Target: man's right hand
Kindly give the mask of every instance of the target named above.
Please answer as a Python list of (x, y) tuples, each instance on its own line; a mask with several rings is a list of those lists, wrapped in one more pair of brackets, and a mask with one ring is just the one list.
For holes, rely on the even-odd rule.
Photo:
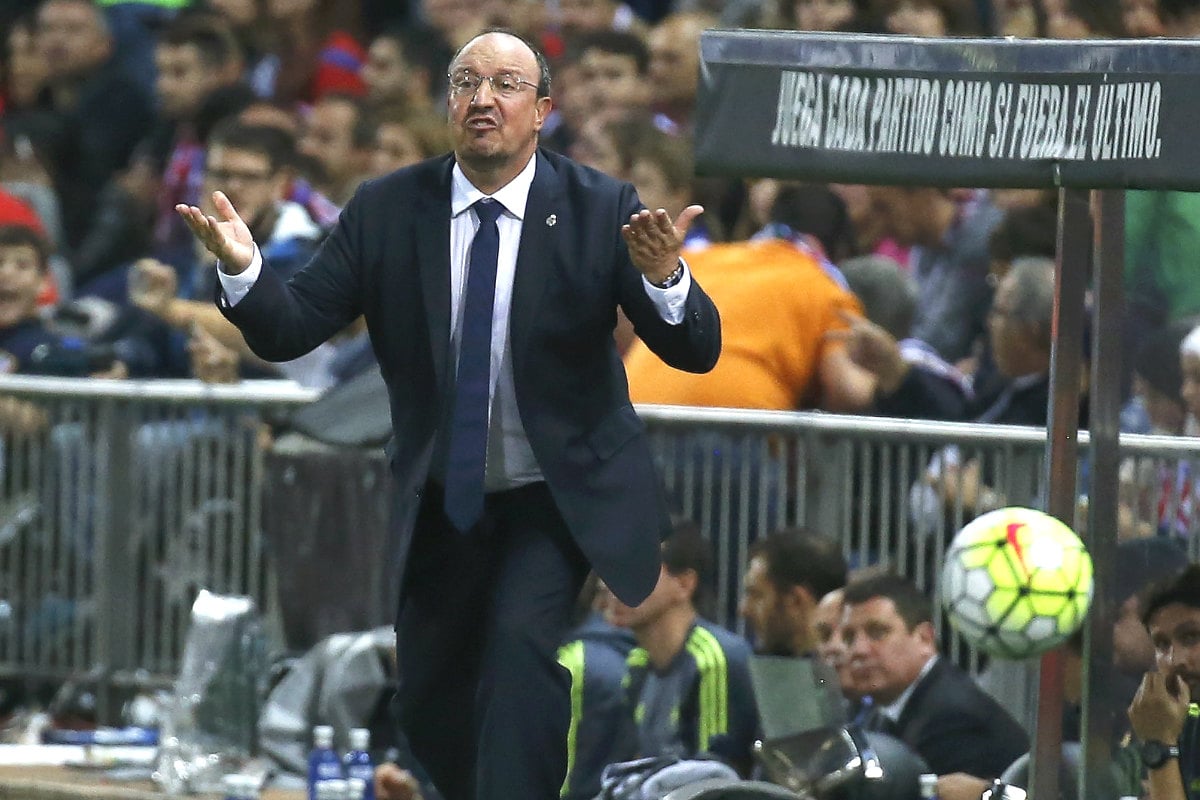
[(898, 389), (910, 367), (901, 354), (898, 343), (885, 329), (862, 316), (843, 309), (837, 309), (838, 315), (847, 327), (828, 331), (825, 335), (826, 340), (845, 341), (847, 353), (856, 364), (875, 375), (878, 381), (877, 390), (881, 395), (888, 395)]
[(219, 260), (222, 271), (232, 275), (239, 274), (250, 266), (254, 253), (254, 241), (248, 228), (224, 193), (217, 190), (212, 197), (217, 216), (206, 216), (199, 208), (179, 203), (175, 208), (207, 250)]
[(134, 263), (129, 278), (129, 299), (137, 307), (170, 323), (171, 302), (175, 300), (178, 289), (178, 280), (174, 269), (168, 265), (151, 258), (143, 258)]
[(1167, 675), (1152, 671), (1146, 673), (1128, 710), (1128, 715), (1134, 735), (1141, 741), (1155, 740), (1168, 744), (1177, 743), (1187, 717), (1191, 699), (1188, 684), (1176, 675)]

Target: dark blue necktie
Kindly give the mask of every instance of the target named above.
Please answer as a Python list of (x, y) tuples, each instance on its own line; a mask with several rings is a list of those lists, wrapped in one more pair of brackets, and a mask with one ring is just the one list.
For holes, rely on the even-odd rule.
[(503, 206), (488, 197), (473, 204), (480, 223), (470, 250), (468, 274), (463, 296), (462, 328), (452, 415), (450, 421), (444, 505), (446, 516), (459, 531), (467, 532), (479, 521), (483, 510), (485, 465), (488, 430), (492, 324), (499, 242), (497, 221)]

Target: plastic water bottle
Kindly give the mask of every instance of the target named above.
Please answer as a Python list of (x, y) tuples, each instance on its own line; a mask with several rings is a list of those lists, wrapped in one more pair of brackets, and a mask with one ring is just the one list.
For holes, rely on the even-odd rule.
[(373, 797), (373, 785), (359, 778), (348, 778), (347, 783), (348, 790), (346, 800), (363, 800), (368, 797)]
[(937, 789), (938, 775), (931, 773), (924, 773), (919, 776), (919, 788), (921, 800), (937, 800)]
[(347, 781), (338, 778), (323, 781), (317, 784), (318, 792), (317, 796), (318, 800), (347, 800)]
[(370, 732), (364, 728), (354, 728), (349, 731), (350, 749), (346, 754), (343, 761), (346, 779), (360, 779), (366, 787), (362, 796), (362, 800), (374, 800), (373, 782), (374, 768), (369, 752)]
[(333, 727), (325, 725), (314, 726), (313, 733), (313, 747), (308, 760), (308, 800), (318, 800), (318, 788), (322, 782), (343, 779), (341, 762), (333, 748)]

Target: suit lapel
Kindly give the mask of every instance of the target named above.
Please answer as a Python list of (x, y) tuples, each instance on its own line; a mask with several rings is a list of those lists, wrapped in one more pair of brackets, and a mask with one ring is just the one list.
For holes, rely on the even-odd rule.
[(429, 172), (418, 191), (423, 201), (418, 205), (413, 223), (416, 234), (418, 264), (432, 356), (439, 390), (447, 386), (447, 363), (449, 356), (450, 303), (450, 193), (451, 171), (454, 162), (451, 156), (439, 169)]
[(897, 735), (903, 736), (921, 707), (924, 695), (930, 691), (934, 685), (941, 677), (942, 672), (946, 665), (943, 657), (939, 657), (926, 674), (919, 678), (904, 706), (896, 723)]
[(541, 301), (554, 266), (558, 233), (564, 226), (557, 223), (567, 221), (561, 202), (561, 188), (557, 173), (539, 149), (534, 177), (528, 197), (517, 259), (510, 313), (510, 345), (513, 359), (514, 373), (518, 372)]

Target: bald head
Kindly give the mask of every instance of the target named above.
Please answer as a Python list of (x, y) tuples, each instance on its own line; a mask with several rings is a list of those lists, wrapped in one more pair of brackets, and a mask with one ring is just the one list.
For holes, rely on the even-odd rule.
[(503, 53), (515, 59), (524, 60), (521, 55), (522, 50), (529, 58), (525, 65), (531, 67), (537, 79), (532, 79), (537, 85), (537, 97), (549, 97), (551, 89), (551, 76), (549, 66), (543, 54), (526, 40), (511, 31), (494, 30), (481, 33), (467, 41), (452, 58), (449, 72), (453, 74), (465, 55), (477, 48), (488, 53)]
[(528, 43), (513, 34), (493, 31), (471, 38), (451, 61), (448, 113), (457, 161), (472, 184), (489, 194), (504, 186), (525, 168), (536, 151), (539, 132), (552, 107), (549, 92), (549, 73), (544, 61)]

